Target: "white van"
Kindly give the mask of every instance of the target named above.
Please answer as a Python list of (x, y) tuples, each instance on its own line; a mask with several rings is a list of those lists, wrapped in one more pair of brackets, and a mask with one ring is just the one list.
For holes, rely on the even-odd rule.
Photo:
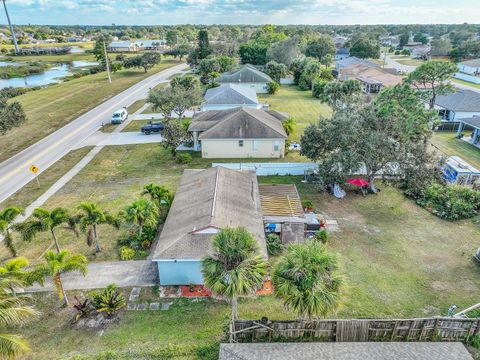
[(115, 111), (112, 116), (111, 121), (112, 124), (119, 124), (126, 120), (128, 117), (128, 113), (126, 109), (124, 108), (121, 109), (116, 111)]

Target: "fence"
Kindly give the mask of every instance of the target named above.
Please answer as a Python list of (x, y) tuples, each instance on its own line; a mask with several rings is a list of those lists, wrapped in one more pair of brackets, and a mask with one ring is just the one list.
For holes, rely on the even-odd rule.
[(279, 175), (304, 175), (306, 171), (313, 171), (318, 169), (318, 165), (314, 163), (309, 163), (303, 162), (293, 163), (283, 162), (271, 163), (266, 162), (264, 163), (212, 163), (212, 167), (221, 166), (229, 169), (240, 170), (255, 170), (258, 176)]
[(289, 341), (317, 341), (350, 342), (393, 341), (463, 341), (468, 336), (480, 335), (480, 319), (439, 318), (395, 319), (363, 319), (339, 320), (291, 321), (270, 321), (236, 320), (231, 326), (231, 341), (238, 342)]
[[(440, 132), (456, 132), (458, 129), (461, 123), (456, 121), (447, 122), (445, 122), (447, 121), (441, 122), (439, 126), (435, 129), (435, 131)], [(463, 130), (466, 131), (472, 131), (475, 129), (469, 125), (465, 124)]]

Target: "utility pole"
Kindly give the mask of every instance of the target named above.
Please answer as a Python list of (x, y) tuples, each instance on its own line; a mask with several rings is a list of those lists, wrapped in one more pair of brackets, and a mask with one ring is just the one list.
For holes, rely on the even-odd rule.
[(15, 53), (16, 54), (20, 53), (19, 52), (19, 49), (13, 27), (11, 22), (10, 19), (6, 5), (5, 0), (2, 0), (3, 2), (4, 7), (7, 19), (11, 33), (13, 42), (14, 43)]
[[(109, 83), (113, 82), (112, 81), (110, 71), (110, 67), (108, 57), (106, 46), (105, 40), (103, 43), (104, 47), (105, 60), (107, 72), (108, 74)], [(6, 0), (2, 0), (4, 1)]]

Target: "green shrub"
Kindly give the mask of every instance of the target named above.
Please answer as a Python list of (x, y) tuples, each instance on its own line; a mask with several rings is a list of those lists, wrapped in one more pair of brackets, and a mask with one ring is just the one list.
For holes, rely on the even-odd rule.
[(268, 94), (272, 94), (272, 95), (277, 93), (280, 88), (280, 84), (278, 82), (272, 81), (268, 83), (267, 84), (267, 90)]
[(176, 157), (177, 162), (181, 164), (188, 164), (192, 162), (193, 160), (192, 156), (190, 154), (186, 153), (178, 153)]
[(305, 209), (312, 209), (314, 208), (313, 203), (313, 202), (307, 199), (304, 199), (302, 202), (302, 208)]
[(274, 256), (280, 254), (283, 250), (283, 245), (278, 235), (274, 233), (271, 233), (267, 235), (266, 239), (266, 243), (267, 251), (269, 256)]
[(91, 299), (92, 303), (95, 308), (97, 312), (101, 312), (106, 314), (109, 317), (113, 316), (116, 313), (122, 308), (126, 306), (126, 300), (124, 295), (120, 292), (115, 284), (109, 284), (105, 289), (98, 291), (92, 291), (89, 295)]
[(321, 243), (326, 244), (328, 241), (329, 236), (326, 230), (322, 229), (323, 230), (318, 230), (315, 234), (315, 239), (316, 241), (320, 241)]
[(465, 343), (468, 345), (473, 347), (477, 349), (480, 349), (480, 335), (473, 335), (471, 336), (467, 336), (465, 339)]
[(135, 250), (130, 248), (126, 246), (122, 246), (119, 250), (120, 259), (125, 261), (129, 260), (133, 260), (135, 256)]
[(432, 184), (427, 188), (423, 197), (418, 199), (417, 198), (417, 203), (440, 218), (451, 220), (458, 220), (470, 218), (476, 216), (480, 207), (480, 192), (463, 186), (450, 186), (438, 184)]

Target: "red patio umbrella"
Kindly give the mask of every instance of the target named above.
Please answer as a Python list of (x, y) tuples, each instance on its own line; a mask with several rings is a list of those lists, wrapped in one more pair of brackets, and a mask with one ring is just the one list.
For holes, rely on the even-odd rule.
[(368, 185), (369, 185), (369, 182), (361, 178), (352, 178), (347, 180), (347, 183), (361, 187)]

